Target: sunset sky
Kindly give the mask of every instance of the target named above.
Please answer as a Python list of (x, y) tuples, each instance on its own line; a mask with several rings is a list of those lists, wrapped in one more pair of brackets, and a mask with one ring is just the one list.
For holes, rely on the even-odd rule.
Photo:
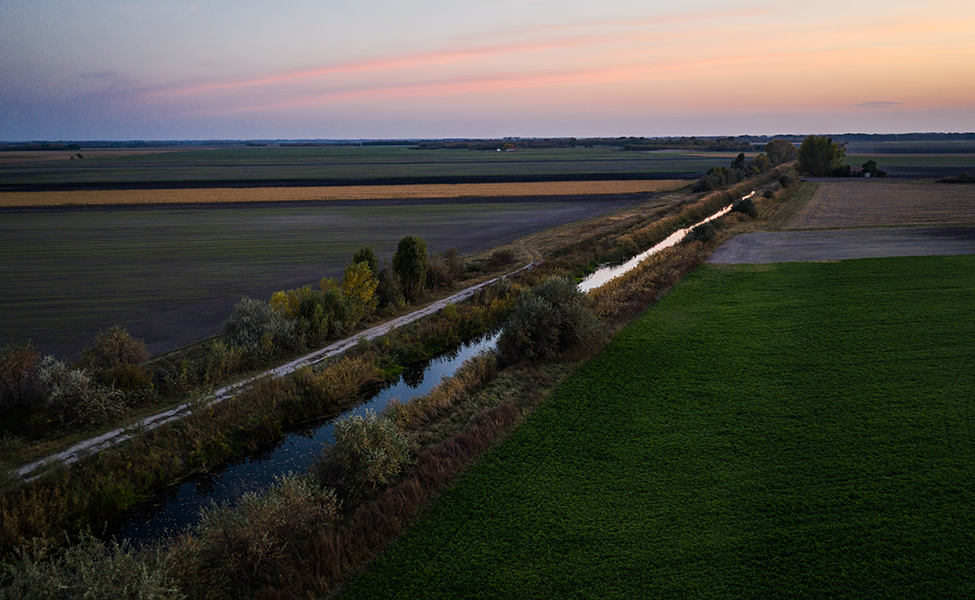
[(721, 135), (795, 133), (975, 131), (975, 3), (970, 0), (815, 2), (685, 0), (679, 3), (620, 0), (353, 0), (285, 0), (274, 3), (242, 0), (152, 1), (0, 0), (0, 140), (315, 139), (486, 137)]

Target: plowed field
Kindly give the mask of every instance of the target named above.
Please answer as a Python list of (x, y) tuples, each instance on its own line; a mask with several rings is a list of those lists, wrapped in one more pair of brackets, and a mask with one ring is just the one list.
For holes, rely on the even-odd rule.
[(795, 229), (876, 227), (923, 225), (975, 224), (975, 186), (928, 183), (917, 183), (858, 180), (856, 181), (822, 182), (813, 197), (787, 227)]

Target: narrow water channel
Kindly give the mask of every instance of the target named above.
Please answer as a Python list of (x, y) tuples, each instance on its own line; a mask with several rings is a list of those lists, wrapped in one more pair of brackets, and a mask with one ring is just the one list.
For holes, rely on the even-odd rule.
[[(132, 509), (107, 534), (128, 539), (137, 544), (145, 543), (197, 524), (201, 510), (215, 503), (233, 502), (243, 493), (267, 487), (276, 476), (289, 472), (305, 472), (324, 445), (333, 441), (334, 424), (337, 419), (364, 413), (369, 410), (379, 413), (394, 399), (406, 402), (429, 391), (445, 377), (451, 377), (467, 359), (494, 347), (499, 335), (495, 334), (463, 345), (432, 359), (420, 367), (406, 371), (390, 384), (377, 392), (361, 404), (334, 418), (308, 424), (287, 432), (279, 443), (255, 455), (236, 461), (167, 489)], [(583, 291), (594, 289), (630, 270), (650, 255), (676, 244), (691, 230), (693, 226), (677, 231), (662, 242), (622, 264), (602, 267), (585, 278), (578, 286)], [(730, 206), (717, 212), (698, 224), (702, 224), (725, 214), (730, 210)]]
[(431, 390), (445, 377), (451, 377), (466, 360), (494, 346), (497, 339), (497, 333), (448, 351), (415, 368), (409, 369), (360, 404), (337, 417), (307, 424), (285, 433), (280, 442), (256, 455), (239, 460), (166, 489), (130, 510), (117, 525), (106, 533), (141, 544), (193, 525), (198, 521), (200, 510), (214, 503), (232, 502), (245, 492), (258, 490), (268, 486), (276, 476), (289, 472), (305, 472), (325, 444), (334, 441), (333, 430), (336, 419), (352, 415), (361, 415), (370, 410), (379, 413), (394, 399), (406, 402)]

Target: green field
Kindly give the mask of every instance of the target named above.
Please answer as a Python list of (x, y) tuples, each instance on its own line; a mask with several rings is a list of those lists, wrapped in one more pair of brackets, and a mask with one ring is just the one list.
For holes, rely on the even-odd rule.
[(505, 443), (437, 502), (429, 514), (352, 583), (342, 598), (688, 598), (896, 598), (969, 598), (975, 591), (975, 466), (975, 256), (853, 260), (841, 262), (730, 267), (703, 266), (614, 340), (606, 351), (578, 372)]
[(74, 152), (0, 154), (0, 180), (6, 184), (35, 183), (55, 184), (105, 182), (170, 182), (224, 180), (346, 179), (456, 177), (491, 176), (499, 177), (580, 174), (682, 174), (691, 178), (713, 166), (730, 162), (736, 154), (680, 152), (645, 153), (603, 148), (552, 149), (503, 152), (456, 150), (413, 150), (406, 147), (344, 147), (263, 148), (230, 148), (121, 155), (117, 152), (89, 151), (84, 160), (70, 159)]

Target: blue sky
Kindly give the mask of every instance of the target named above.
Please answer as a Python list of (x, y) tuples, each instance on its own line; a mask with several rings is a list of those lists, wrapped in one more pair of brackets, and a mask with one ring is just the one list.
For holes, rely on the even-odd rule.
[(141, 1), (0, 0), (0, 140), (343, 138), (676, 135), (946, 131), (975, 131), (975, 4), (970, 1), (815, 3), (685, 1), (680, 5), (616, 0), (380, 1)]

